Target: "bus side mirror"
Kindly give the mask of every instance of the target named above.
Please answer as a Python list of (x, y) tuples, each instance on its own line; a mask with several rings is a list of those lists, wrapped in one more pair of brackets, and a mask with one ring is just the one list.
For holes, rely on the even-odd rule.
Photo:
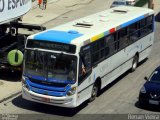
[(147, 81), (148, 81), (148, 78), (146, 77), (143, 78)]

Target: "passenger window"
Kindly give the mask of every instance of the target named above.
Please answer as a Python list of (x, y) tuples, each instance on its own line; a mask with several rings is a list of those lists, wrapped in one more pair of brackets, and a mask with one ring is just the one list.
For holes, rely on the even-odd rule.
[(146, 19), (143, 19), (141, 20), (139, 26), (140, 24), (140, 28), (142, 28), (146, 26)]
[(120, 39), (127, 35), (127, 28), (124, 28), (118, 31), (118, 39)]
[(112, 34), (106, 37), (105, 38), (106, 44), (109, 43), (114, 43), (115, 41), (115, 34)]
[(140, 30), (140, 35), (141, 37), (145, 36), (148, 32), (148, 31), (147, 27), (145, 27)]
[(116, 39), (115, 34), (116, 33), (112, 34), (106, 37), (105, 39), (107, 46), (108, 44), (109, 49), (109, 53), (110, 55), (114, 53), (115, 53), (116, 49)]
[(99, 46), (98, 41), (97, 41), (93, 43), (93, 51), (98, 51), (99, 50)]
[[(80, 69), (85, 69), (86, 74), (91, 68), (91, 55), (90, 46), (88, 46), (84, 48), (85, 50), (82, 49), (81, 53), (80, 54), (80, 59), (82, 63), (81, 64)], [(88, 49), (85, 49), (86, 48)]]
[(147, 25), (148, 25), (152, 24), (153, 18), (153, 16), (149, 16), (148, 18), (147, 16)]
[(129, 44), (130, 44), (136, 41), (137, 39), (138, 41), (139, 35), (139, 31), (136, 31), (130, 35)]
[(152, 24), (148, 26), (147, 25), (148, 31), (148, 32), (152, 32), (153, 30), (153, 24)]
[(105, 49), (105, 55), (106, 57), (109, 56), (110, 52), (109, 46), (107, 45)]
[(124, 28), (118, 31), (118, 38), (119, 42), (117, 44), (117, 48), (120, 49), (121, 49), (128, 45), (128, 39), (127, 32), (127, 28)]
[(106, 44), (105, 41), (104, 37), (99, 40), (100, 49), (105, 47)]
[(80, 53), (79, 66), (79, 83), (78, 81), (79, 85), (83, 80), (85, 80), (86, 77), (90, 75), (88, 74), (90, 74), (92, 69), (90, 68), (92, 68), (91, 65), (91, 53), (90, 48), (91, 47), (87, 46), (87, 49), (83, 50), (83, 48)]
[(133, 23), (135, 24), (131, 24), (129, 27), (129, 32), (130, 34), (134, 33), (137, 29), (137, 23)]

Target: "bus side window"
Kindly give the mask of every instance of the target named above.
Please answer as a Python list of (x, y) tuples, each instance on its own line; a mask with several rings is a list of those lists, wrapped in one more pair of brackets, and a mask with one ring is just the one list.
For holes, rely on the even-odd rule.
[(105, 41), (106, 41), (106, 45), (110, 46), (109, 47), (109, 52), (110, 50), (109, 54), (111, 55), (116, 52), (116, 40), (115, 33), (112, 34), (108, 36), (106, 36)]
[(147, 16), (147, 32), (149, 33), (153, 31), (153, 16), (149, 16), (148, 18)]
[(128, 44), (128, 39), (127, 32), (128, 34), (127, 29), (128, 28), (123, 28), (119, 30), (118, 33), (119, 49), (121, 49), (127, 46)]
[(84, 79), (85, 78), (91, 73), (91, 67), (92, 69), (91, 64), (91, 53), (90, 49), (84, 51), (81, 51), (80, 55), (79, 64), (79, 82), (81, 83)]
[(145, 18), (143, 19), (139, 22), (139, 27), (140, 29), (145, 27), (146, 25), (146, 19)]
[(147, 25), (148, 25), (152, 24), (153, 20), (153, 16), (148, 16), (147, 19)]
[(129, 27), (129, 36), (130, 34), (129, 44), (131, 44), (136, 41), (139, 37), (138, 25), (137, 27), (138, 23), (133, 23), (135, 24), (131, 24)]
[(82, 66), (81, 67), (84, 73), (88, 73), (86, 72), (90, 71), (91, 67), (91, 53), (89, 52), (85, 52), (82, 57), (81, 59), (82, 63)]

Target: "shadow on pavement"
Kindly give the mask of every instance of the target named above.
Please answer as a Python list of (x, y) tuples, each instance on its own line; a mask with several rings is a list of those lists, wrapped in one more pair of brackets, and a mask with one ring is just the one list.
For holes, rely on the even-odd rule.
[(155, 20), (156, 22), (160, 22), (160, 12), (156, 15), (155, 16)]
[(49, 114), (62, 116), (66, 116), (71, 117), (75, 115), (81, 110), (85, 107), (86, 107), (88, 103), (86, 102), (78, 107), (76, 108), (66, 108), (58, 107), (50, 105), (43, 104), (29, 101), (22, 98), (21, 94), (20, 96), (19, 96), (12, 100), (13, 105), (15, 105), (17, 107), (27, 110), (36, 112), (45, 114)]
[(149, 111), (156, 112), (160, 112), (160, 106), (153, 105), (147, 104), (146, 104), (142, 106), (140, 105), (138, 101), (135, 103), (135, 107), (137, 107), (137, 108)]
[[(105, 88), (100, 91), (99, 96), (108, 90), (113, 86), (116, 84), (125, 77), (132, 72), (130, 71), (132, 70), (129, 70), (116, 79), (111, 83), (105, 87)], [(138, 62), (138, 67), (145, 63), (145, 62), (149, 59), (147, 58), (145, 59), (139, 63)]]
[(14, 81), (12, 82), (19, 81), (21, 80), (22, 72), (18, 71), (13, 71), (4, 69), (0, 69), (0, 79), (2, 79), (8, 81), (12, 81), (10, 82)]
[(100, 91), (99, 96), (101, 95), (108, 90), (113, 86), (116, 84), (126, 76), (131, 72), (129, 71), (126, 72), (116, 79), (111, 83), (104, 88)]

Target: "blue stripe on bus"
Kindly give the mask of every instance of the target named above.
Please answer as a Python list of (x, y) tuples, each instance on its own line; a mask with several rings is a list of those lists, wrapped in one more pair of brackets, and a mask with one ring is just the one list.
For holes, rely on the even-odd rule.
[(66, 96), (67, 92), (60, 92), (50, 91), (41, 89), (37, 88), (39, 89), (32, 87), (31, 91), (32, 91), (39, 94), (46, 95), (59, 97), (64, 96)]
[(38, 40), (49, 41), (54, 42), (69, 43), (67, 44), (71, 43), (71, 41), (83, 35), (84, 34), (81, 34), (75, 31), (76, 32), (67, 31), (69, 32), (63, 31), (50, 30), (45, 32), (44, 32), (34, 36), (34, 39)]
[(71, 88), (71, 86), (59, 87), (50, 86), (44, 85), (39, 84), (31, 82), (30, 80), (26, 80), (26, 81), (30, 87), (35, 87), (36, 88), (48, 90), (53, 91), (69, 91)]
[(104, 36), (107, 36), (109, 33), (109, 31), (105, 31), (104, 34)]
[(32, 75), (28, 74), (24, 74), (24, 76), (34, 79), (41, 81), (45, 81), (55, 83), (60, 83), (73, 84), (76, 82), (72, 80), (63, 80), (51, 78), (48, 78), (47, 81), (44, 77), (40, 76)]
[(143, 16), (145, 15), (141, 16), (132, 20), (125, 23), (121, 25), (121, 28), (123, 28), (127, 26), (140, 20), (146, 17)]

